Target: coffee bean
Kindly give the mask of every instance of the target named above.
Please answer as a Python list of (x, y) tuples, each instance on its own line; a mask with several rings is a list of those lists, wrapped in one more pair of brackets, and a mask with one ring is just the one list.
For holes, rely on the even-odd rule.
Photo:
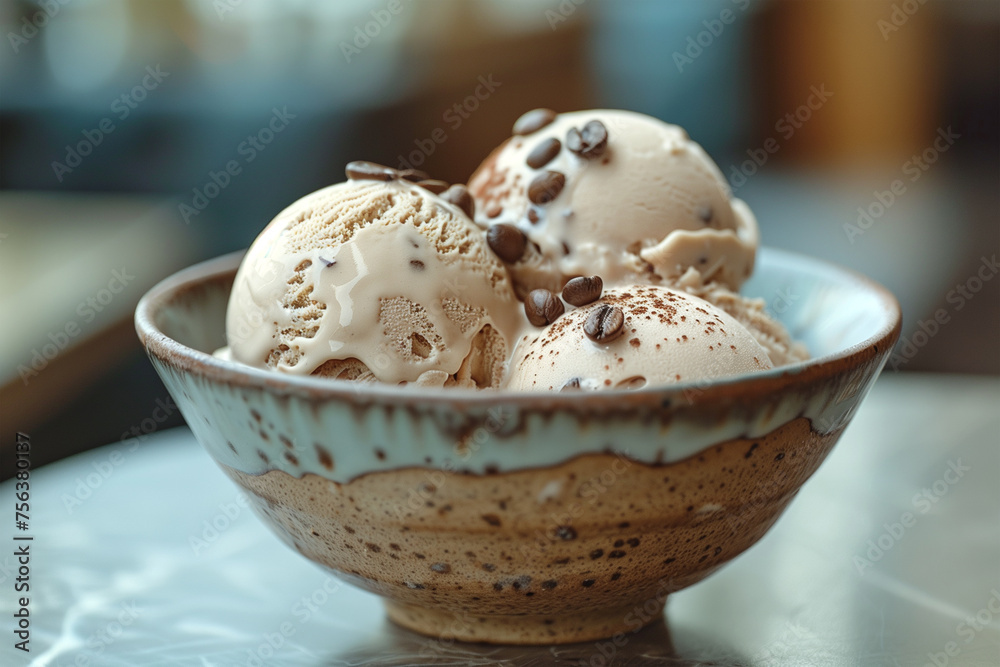
[(539, 169), (543, 167), (556, 157), (559, 153), (561, 149), (561, 142), (555, 138), (549, 138), (544, 140), (540, 143), (531, 151), (526, 159), (528, 166), (534, 169)]
[(515, 123), (513, 127), (513, 135), (525, 135), (530, 134), (550, 124), (556, 118), (557, 114), (552, 109), (540, 108), (525, 112)]
[(598, 276), (592, 276), (590, 277), (577, 277), (572, 279), (567, 282), (562, 291), (562, 296), (564, 300), (572, 305), (580, 307), (591, 303), (597, 300), (601, 297), (603, 286), (603, 280)]
[(392, 168), (372, 162), (364, 161), (353, 161), (347, 164), (345, 171), (348, 178), (355, 180), (367, 180), (390, 181), (397, 178), (399, 172)]
[(461, 184), (454, 184), (441, 194), (441, 198), (453, 204), (463, 210), (469, 218), (473, 218), (475, 213), (475, 203), (466, 186)]
[(608, 137), (607, 129), (599, 120), (587, 122), (582, 131), (572, 127), (567, 134), (566, 141), (567, 148), (581, 157), (589, 159), (601, 156), (607, 147)]
[(528, 197), (531, 202), (537, 204), (544, 204), (549, 202), (556, 198), (565, 186), (565, 178), (564, 174), (554, 171), (544, 171), (533, 179), (529, 185), (528, 190)]
[(403, 170), (400, 170), (396, 173), (398, 178), (412, 182), (417, 182), (431, 179), (430, 175), (425, 172), (415, 169), (407, 169)]
[(532, 325), (542, 327), (552, 323), (563, 314), (565, 309), (563, 304), (557, 296), (548, 290), (544, 289), (535, 289), (528, 294), (524, 304), (525, 313)]
[(515, 263), (523, 256), (527, 240), (525, 234), (515, 226), (510, 224), (501, 223), (490, 226), (486, 235), (488, 244), (497, 256), (506, 263), (511, 264)]
[(616, 306), (602, 304), (594, 308), (584, 324), (584, 331), (588, 338), (599, 343), (604, 343), (612, 341), (623, 333), (624, 317), (622, 310)]
[(434, 179), (425, 179), (417, 182), (417, 185), (435, 194), (440, 194), (449, 188), (449, 184), (445, 181)]

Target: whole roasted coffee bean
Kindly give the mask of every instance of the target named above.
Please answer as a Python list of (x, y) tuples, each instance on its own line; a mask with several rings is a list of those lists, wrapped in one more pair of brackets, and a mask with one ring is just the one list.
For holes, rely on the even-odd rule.
[(564, 313), (565, 308), (558, 296), (545, 289), (537, 289), (530, 292), (524, 302), (524, 307), (527, 318), (533, 325), (542, 327), (552, 323)]
[(566, 145), (569, 150), (587, 159), (599, 157), (604, 153), (608, 142), (608, 133), (606, 127), (598, 120), (588, 122), (581, 131), (573, 127), (567, 134)]
[(539, 108), (527, 112), (520, 117), (515, 123), (513, 127), (513, 135), (528, 135), (550, 124), (557, 116), (556, 112), (550, 109), (544, 108)]
[(440, 195), (445, 200), (453, 204), (463, 210), (469, 218), (474, 218), (475, 210), (475, 201), (465, 185), (459, 184), (454, 184)]
[(527, 240), (525, 234), (515, 226), (510, 224), (500, 223), (491, 226), (487, 231), (487, 241), (489, 246), (500, 259), (506, 263), (512, 264), (520, 260), (524, 253)]
[(612, 306), (608, 304), (602, 304), (594, 308), (584, 324), (584, 332), (593, 342), (604, 343), (612, 341), (622, 334), (624, 329), (624, 316), (622, 310), (616, 306)]
[(553, 160), (559, 153), (561, 149), (561, 143), (558, 139), (550, 137), (539, 143), (529, 154), (526, 159), (528, 166), (534, 169), (539, 169), (543, 167)]
[(562, 291), (562, 297), (569, 304), (580, 307), (592, 303), (600, 298), (603, 290), (603, 280), (598, 276), (591, 276), (589, 277), (580, 277), (574, 278), (567, 282)]
[(348, 178), (355, 180), (369, 180), (390, 181), (398, 177), (398, 171), (390, 167), (367, 161), (353, 161), (347, 164), (345, 171)]
[(549, 202), (556, 198), (565, 186), (565, 175), (559, 172), (553, 171), (544, 171), (534, 178), (529, 185), (528, 190), (528, 198), (532, 203), (539, 204), (544, 204)]

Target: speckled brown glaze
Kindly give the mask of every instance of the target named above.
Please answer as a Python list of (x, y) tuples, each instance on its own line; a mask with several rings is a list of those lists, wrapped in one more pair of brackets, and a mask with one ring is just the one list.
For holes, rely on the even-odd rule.
[(537, 644), (591, 640), (635, 628), (633, 608), (699, 581), (759, 539), (822, 460), (840, 433), (819, 436), (800, 418), (760, 438), (732, 440), (670, 465), (649, 465), (610, 454), (584, 455), (558, 466), (483, 477), (416, 468), (369, 474), (342, 485), (309, 473), (298, 479), (280, 471), (251, 476), (226, 467), (226, 472), (249, 493), (259, 514), (300, 553), (360, 586), (387, 598), (392, 619), (422, 633), (473, 641)]
[(841, 337), (816, 338), (828, 348), (810, 362), (724, 381), (604, 392), (527, 393), (424, 390), (277, 374), (213, 358), (210, 351), (223, 344), (225, 304), (239, 258), (232, 255), (189, 269), (153, 288), (136, 309), (136, 327), (152, 362), (202, 445), (237, 483), (247, 489), (260, 516), (298, 551), (356, 584), (386, 597), (392, 620), (425, 633), (488, 642), (557, 643), (604, 637), (653, 617), (669, 593), (698, 581), (761, 537), (831, 448), (879, 373), (899, 333), (899, 306), (882, 288), (846, 272), (781, 254), (773, 271), (784, 280), (815, 280), (819, 302), (799, 306), (811, 317), (843, 306), (846, 295), (860, 294), (860, 312), (835, 313), (816, 327)]

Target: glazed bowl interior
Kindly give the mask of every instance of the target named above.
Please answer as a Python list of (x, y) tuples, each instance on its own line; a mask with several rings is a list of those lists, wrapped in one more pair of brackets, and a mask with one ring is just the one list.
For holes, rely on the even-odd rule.
[[(889, 335), (900, 322), (899, 307), (894, 297), (878, 284), (854, 273), (816, 259), (777, 249), (761, 248), (754, 273), (740, 292), (745, 296), (763, 299), (771, 316), (784, 324), (795, 339), (804, 342), (812, 356), (807, 362), (752, 375), (756, 377), (794, 372), (820, 361), (844, 357)], [(274, 373), (219, 360), (209, 355), (226, 344), (225, 317), (231, 284), (243, 252), (237, 252), (215, 259), (182, 272), (155, 287), (139, 306), (138, 318), (182, 346), (200, 362), (259, 377), (274, 377)], [(330, 388), (345, 384), (338, 381), (298, 376), (281, 376), (291, 384), (301, 383)], [(422, 397), (437, 394), (448, 396), (466, 392), (462, 390), (424, 391)], [(392, 392), (395, 387), (376, 386), (371, 388), (372, 393)], [(610, 399), (626, 390), (599, 392)], [(663, 387), (649, 387), (644, 392), (663, 392)], [(738, 376), (720, 382), (738, 382)], [(672, 388), (683, 389), (683, 383)]]

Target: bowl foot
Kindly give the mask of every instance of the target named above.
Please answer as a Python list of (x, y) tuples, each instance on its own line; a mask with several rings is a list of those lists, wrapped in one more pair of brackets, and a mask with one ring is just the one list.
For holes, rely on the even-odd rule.
[(496, 644), (544, 645), (573, 643), (607, 638), (619, 634), (628, 635), (661, 618), (665, 601), (657, 601), (658, 609), (631, 604), (623, 607), (568, 614), (536, 615), (482, 615), (428, 608), (399, 602), (385, 601), (388, 616), (393, 622), (418, 633), (443, 640), (455, 640)]

